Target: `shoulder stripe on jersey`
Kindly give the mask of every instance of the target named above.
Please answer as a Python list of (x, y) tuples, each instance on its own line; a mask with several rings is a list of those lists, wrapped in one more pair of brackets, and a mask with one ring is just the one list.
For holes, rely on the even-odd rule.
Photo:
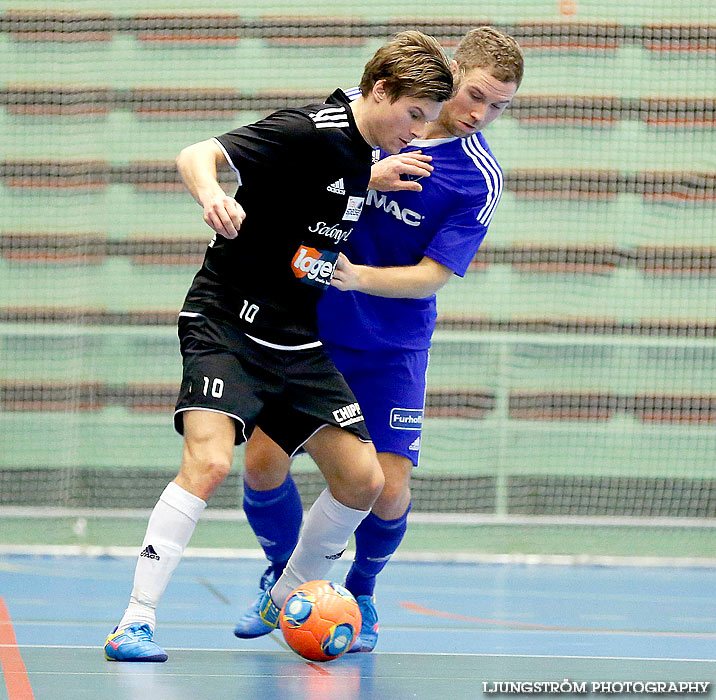
[(310, 116), (316, 122), (330, 119), (345, 118), (346, 111), (346, 107), (329, 107), (320, 110)]
[(503, 186), (503, 177), (499, 167), (494, 159), (480, 143), (476, 135), (462, 140), (462, 148), (478, 169), (483, 175), (488, 190), (486, 203), (477, 215), (477, 219), (483, 226), (488, 226), (501, 197)]
[(348, 127), (351, 124), (347, 121), (343, 121), (341, 122), (328, 122), (316, 123), (315, 125), (317, 129), (334, 128)]
[(503, 189), (504, 179), (502, 171), (491, 153), (483, 146), (475, 135), (471, 140), (471, 148), (476, 152), (482, 155), (488, 169), (492, 172), (496, 179), (496, 196), (490, 206), (485, 206), (485, 211), (486, 223), (489, 223), (500, 200)]
[(338, 128), (350, 126), (347, 116), (345, 107), (327, 107), (310, 116), (317, 128)]

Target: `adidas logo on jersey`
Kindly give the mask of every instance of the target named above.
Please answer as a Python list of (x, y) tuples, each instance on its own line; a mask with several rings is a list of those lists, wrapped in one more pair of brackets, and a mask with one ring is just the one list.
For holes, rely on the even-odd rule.
[(420, 449), (421, 443), (421, 439), (419, 435), (409, 446), (408, 449), (411, 451), (419, 451)]
[(150, 544), (141, 552), (140, 557), (144, 557), (153, 560), (160, 561), (160, 556), (156, 552), (151, 544)]
[(326, 189), (329, 192), (341, 195), (345, 195), (346, 194), (343, 177), (328, 186)]

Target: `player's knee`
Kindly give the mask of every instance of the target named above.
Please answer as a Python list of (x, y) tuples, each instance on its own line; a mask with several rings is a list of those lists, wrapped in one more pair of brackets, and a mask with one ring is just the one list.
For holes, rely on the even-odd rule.
[(231, 461), (222, 456), (211, 456), (206, 459), (203, 466), (203, 470), (207, 475), (210, 480), (220, 483), (227, 477), (231, 469)]
[(282, 465), (278, 465), (270, 460), (252, 459), (247, 454), (245, 458), (243, 479), (245, 483), (249, 488), (260, 491), (271, 490), (280, 486), (285, 481), (288, 474), (288, 468), (284, 469)]
[(410, 500), (410, 492), (409, 483), (403, 480), (388, 477), (385, 481), (385, 484), (379, 496), (380, 503), (386, 507), (396, 506)]
[(225, 479), (231, 469), (231, 460), (229, 456), (218, 453), (206, 453), (204, 454), (185, 457), (178, 480), (180, 484), (196, 495), (206, 500)]
[(379, 497), (385, 485), (385, 477), (376, 456), (366, 457), (359, 470), (359, 477), (356, 481), (355, 489), (367, 507), (373, 504)]
[(257, 490), (268, 490), (278, 487), (285, 481), (291, 466), (291, 460), (281, 448), (267, 439), (256, 440), (252, 437), (248, 442), (246, 446), (244, 461), (244, 481), (251, 488)]

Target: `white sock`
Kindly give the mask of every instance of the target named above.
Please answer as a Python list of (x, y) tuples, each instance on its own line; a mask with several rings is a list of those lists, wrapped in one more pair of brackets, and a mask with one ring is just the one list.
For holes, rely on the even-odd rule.
[(129, 604), (118, 626), (120, 630), (134, 623), (147, 623), (153, 631), (155, 626), (155, 609), (193, 533), (196, 524), (206, 505), (205, 501), (183, 489), (172, 481), (165, 489), (151, 514), (135, 570), (134, 583)]
[(335, 499), (327, 488), (319, 496), (307, 514), (299, 541), (282, 574), (271, 591), (271, 598), (280, 608), (292, 591), (306, 581), (325, 578), (334, 562), (341, 556), (355, 530), (370, 511), (355, 510), (344, 505)]

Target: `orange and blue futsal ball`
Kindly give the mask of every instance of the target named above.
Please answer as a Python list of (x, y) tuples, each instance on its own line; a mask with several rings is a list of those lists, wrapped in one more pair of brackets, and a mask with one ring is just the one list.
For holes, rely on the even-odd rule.
[(356, 600), (348, 590), (337, 583), (325, 580), (315, 580), (301, 585), (289, 595), (280, 613), (279, 624), (288, 645), (300, 656), (313, 661), (325, 661), (337, 658), (348, 651), (355, 641), (361, 627), (361, 614)]

